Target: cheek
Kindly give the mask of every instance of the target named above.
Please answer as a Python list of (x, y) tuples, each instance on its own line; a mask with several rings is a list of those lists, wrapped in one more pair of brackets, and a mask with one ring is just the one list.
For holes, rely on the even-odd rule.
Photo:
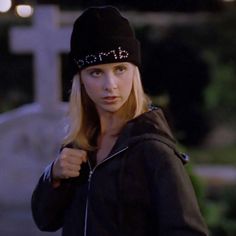
[(83, 83), (85, 90), (88, 96), (93, 100), (94, 97), (96, 97), (96, 95), (99, 90), (98, 85), (97, 87), (96, 83), (92, 83), (88, 81), (84, 82), (86, 83)]
[(127, 97), (128, 97), (132, 89), (133, 84), (133, 80), (131, 79), (127, 80), (126, 79), (125, 83), (122, 84), (122, 88), (124, 93), (126, 96)]

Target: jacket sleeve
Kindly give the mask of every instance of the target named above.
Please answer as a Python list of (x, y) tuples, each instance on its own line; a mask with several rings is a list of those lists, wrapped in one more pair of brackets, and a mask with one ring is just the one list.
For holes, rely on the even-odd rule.
[(157, 141), (150, 141), (149, 145), (145, 145), (147, 150), (143, 153), (151, 153), (147, 156), (149, 165), (148, 169), (151, 170), (150, 188), (151, 190), (151, 200), (153, 207), (153, 213), (155, 225), (158, 225), (157, 229), (158, 235), (173, 236), (204, 236), (208, 235), (208, 231), (200, 211), (193, 187), (190, 179), (181, 160), (173, 149), (164, 144)]
[(44, 173), (41, 177), (32, 195), (31, 204), (32, 214), (35, 222), (39, 229), (43, 231), (55, 231), (62, 227), (65, 210), (70, 200), (73, 193), (73, 186), (69, 183), (64, 182), (57, 188), (52, 188), (51, 177), (51, 170), (53, 163), (45, 169)]

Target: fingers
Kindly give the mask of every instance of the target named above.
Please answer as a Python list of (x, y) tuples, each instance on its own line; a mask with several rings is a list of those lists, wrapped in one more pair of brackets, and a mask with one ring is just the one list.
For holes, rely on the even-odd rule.
[(64, 148), (54, 163), (52, 172), (54, 180), (55, 179), (65, 179), (73, 177), (78, 177), (80, 174), (81, 164), (87, 161), (87, 154), (85, 151), (78, 149)]
[(80, 171), (81, 167), (76, 167), (76, 168), (73, 166), (65, 166), (67, 167), (61, 168), (60, 178), (63, 179), (65, 179), (74, 177), (78, 177), (80, 175)]
[(75, 164), (81, 164), (82, 162), (86, 162), (87, 160), (87, 155), (86, 151), (78, 149), (64, 148), (61, 153), (62, 157), (62, 158), (67, 159), (71, 162)]

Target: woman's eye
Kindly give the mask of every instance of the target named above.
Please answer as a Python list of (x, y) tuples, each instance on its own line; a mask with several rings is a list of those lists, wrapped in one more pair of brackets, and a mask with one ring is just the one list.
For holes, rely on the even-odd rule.
[(97, 77), (101, 76), (102, 72), (99, 70), (94, 70), (90, 72), (90, 75), (94, 77)]
[(128, 69), (124, 66), (120, 66), (116, 67), (115, 71), (119, 74), (125, 73), (124, 72)]

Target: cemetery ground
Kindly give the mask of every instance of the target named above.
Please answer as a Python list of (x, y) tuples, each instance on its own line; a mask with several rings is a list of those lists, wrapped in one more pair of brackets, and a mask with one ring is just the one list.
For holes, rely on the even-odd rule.
[(0, 216), (0, 235), (3, 236), (61, 236), (60, 231), (54, 233), (40, 232), (36, 227), (33, 221), (29, 207), (8, 207), (4, 209), (1, 209)]

